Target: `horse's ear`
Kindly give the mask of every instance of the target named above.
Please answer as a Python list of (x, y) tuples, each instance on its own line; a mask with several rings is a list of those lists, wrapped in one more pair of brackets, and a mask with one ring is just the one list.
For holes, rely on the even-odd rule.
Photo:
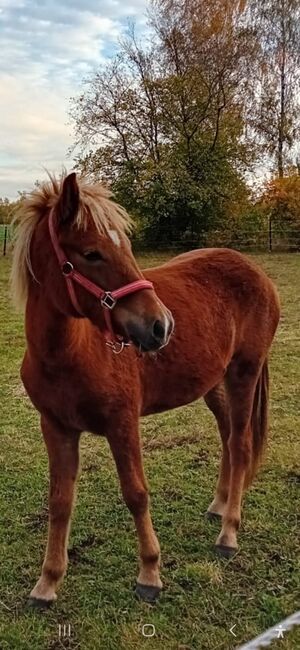
[(73, 221), (78, 213), (79, 207), (79, 190), (76, 177), (76, 173), (74, 172), (65, 177), (63, 183), (61, 193), (57, 205), (57, 209), (58, 219), (61, 223), (65, 223), (69, 221)]

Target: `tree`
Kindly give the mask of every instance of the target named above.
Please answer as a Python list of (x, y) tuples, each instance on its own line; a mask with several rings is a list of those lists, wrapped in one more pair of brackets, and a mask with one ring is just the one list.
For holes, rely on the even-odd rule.
[(172, 0), (167, 2), (154, 3), (151, 14), (152, 37), (150, 45), (139, 45), (133, 30), (129, 38), (123, 43), (119, 54), (114, 61), (101, 70), (90, 80), (78, 101), (73, 103), (71, 114), (75, 124), (76, 144), (79, 148), (78, 166), (111, 183), (118, 199), (132, 212), (140, 217), (148, 240), (159, 242), (179, 242), (200, 238), (226, 218), (234, 204), (248, 193), (241, 173), (251, 164), (252, 152), (242, 138), (244, 127), (244, 109), (249, 49), (252, 45), (251, 34), (241, 18), (244, 3), (221, 0), (213, 4), (198, 0), (193, 3)]
[(11, 222), (13, 214), (15, 207), (15, 202), (10, 202), (8, 198), (1, 198), (0, 196), (0, 223), (3, 224), (8, 224)]
[(296, 139), (299, 135), (300, 94), (300, 76), (299, 72), (300, 58), (300, 0), (248, 0), (249, 18), (257, 37), (257, 45), (258, 77), (254, 102), (250, 107), (249, 122), (258, 136), (262, 145), (262, 149), (275, 160), (279, 179), (284, 176), (285, 170), (290, 163), (291, 152)]

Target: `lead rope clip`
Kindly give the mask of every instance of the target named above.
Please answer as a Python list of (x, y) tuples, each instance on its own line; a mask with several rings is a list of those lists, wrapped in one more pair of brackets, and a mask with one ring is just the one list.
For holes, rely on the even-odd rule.
[(124, 341), (120, 342), (116, 341), (107, 341), (106, 344), (108, 347), (112, 349), (113, 353), (118, 355), (119, 354), (123, 351), (125, 347), (129, 347), (130, 345), (130, 343), (125, 343)]

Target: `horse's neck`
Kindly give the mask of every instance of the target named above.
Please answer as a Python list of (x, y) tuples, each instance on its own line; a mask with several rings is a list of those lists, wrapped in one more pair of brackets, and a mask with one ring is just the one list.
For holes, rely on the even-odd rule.
[(61, 313), (52, 306), (48, 302), (42, 295), (34, 292), (29, 294), (26, 310), (26, 334), (28, 349), (32, 356), (52, 365), (56, 363), (70, 363), (80, 356), (80, 351), (89, 345), (91, 334), (90, 322), (85, 319), (80, 319), (69, 317)]

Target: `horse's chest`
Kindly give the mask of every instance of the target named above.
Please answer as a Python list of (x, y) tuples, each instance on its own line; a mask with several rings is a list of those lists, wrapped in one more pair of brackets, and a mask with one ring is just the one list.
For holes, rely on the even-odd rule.
[(84, 431), (89, 431), (100, 434), (106, 431), (111, 412), (111, 405), (113, 396), (108, 387), (103, 387), (100, 382), (91, 377), (86, 376), (69, 369), (52, 370), (48, 368), (34, 368), (25, 361), (22, 368), (21, 375), (26, 390), (32, 402), (38, 411), (45, 416), (52, 417), (59, 421), (64, 427)]

